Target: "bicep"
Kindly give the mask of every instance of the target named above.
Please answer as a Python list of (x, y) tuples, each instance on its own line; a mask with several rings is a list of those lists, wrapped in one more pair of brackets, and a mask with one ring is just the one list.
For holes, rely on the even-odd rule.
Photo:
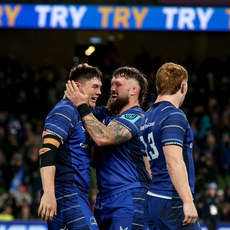
[(56, 147), (57, 148), (59, 148), (60, 145), (63, 144), (63, 141), (58, 137), (54, 135), (54, 134), (47, 131), (43, 131), (42, 136), (43, 140), (43, 145), (42, 146), (39, 152), (40, 155), (46, 152), (51, 149), (48, 146), (44, 145), (45, 144), (50, 144)]

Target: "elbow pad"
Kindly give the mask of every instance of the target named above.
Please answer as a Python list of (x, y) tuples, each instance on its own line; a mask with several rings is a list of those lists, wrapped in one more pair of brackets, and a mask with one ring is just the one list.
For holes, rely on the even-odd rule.
[[(55, 166), (56, 160), (57, 149), (58, 149), (54, 144), (48, 143), (43, 143), (42, 148), (47, 148), (51, 149), (47, 151), (39, 156), (40, 168), (47, 166)], [(57, 136), (51, 135), (50, 134), (45, 136), (44, 135), (43, 139), (47, 138), (51, 138), (57, 140), (61, 145), (61, 141)]]
[(47, 166), (55, 166), (56, 160), (57, 147), (56, 146), (52, 144), (47, 143), (42, 145), (42, 148), (49, 148), (51, 149), (47, 151), (39, 156), (40, 168)]

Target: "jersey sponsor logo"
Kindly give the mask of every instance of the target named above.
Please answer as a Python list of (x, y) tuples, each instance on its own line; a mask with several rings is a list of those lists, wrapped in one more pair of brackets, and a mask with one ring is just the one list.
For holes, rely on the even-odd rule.
[(80, 147), (84, 148), (89, 149), (89, 145), (88, 144), (80, 143)]
[(151, 127), (155, 125), (155, 121), (153, 122), (148, 123), (150, 124), (145, 124), (139, 128), (141, 129), (139, 130), (143, 130), (149, 127)]
[(190, 146), (188, 147), (193, 148), (193, 143), (190, 143)]
[(91, 226), (92, 225), (98, 226), (97, 225), (97, 224), (96, 220), (94, 216), (93, 215), (90, 219)]

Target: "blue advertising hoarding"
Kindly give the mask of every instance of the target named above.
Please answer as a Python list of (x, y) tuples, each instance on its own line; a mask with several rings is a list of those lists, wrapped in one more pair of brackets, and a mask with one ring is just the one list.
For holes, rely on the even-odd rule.
[(200, 7), (158, 6), (127, 6), (91, 5), (73, 5), (41, 4), (0, 4), (0, 28), (10, 28), (15, 29), (19, 28), (30, 29), (70, 29), (93, 30), (146, 30), (169, 31), (230, 31), (230, 7)]
[[(48, 230), (47, 225), (45, 221), (14, 221), (10, 222), (0, 222), (0, 230)], [(219, 224), (217, 230), (230, 230), (230, 224)], [(208, 228), (203, 225), (201, 225), (201, 230), (208, 230), (206, 229)]]

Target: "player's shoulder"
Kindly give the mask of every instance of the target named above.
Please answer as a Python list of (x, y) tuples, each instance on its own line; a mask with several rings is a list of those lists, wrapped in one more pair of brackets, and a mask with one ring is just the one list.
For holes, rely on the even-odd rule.
[(76, 118), (76, 117), (78, 114), (76, 106), (68, 99), (62, 99), (57, 103), (48, 115), (47, 118), (52, 115), (60, 116), (65, 117), (72, 120), (72, 119)]
[(142, 117), (143, 117), (145, 113), (142, 109), (142, 108), (139, 107), (139, 106), (135, 106), (123, 112), (122, 114), (130, 114), (130, 116), (138, 115)]
[(123, 112), (119, 117), (121, 119), (127, 120), (128, 121), (132, 123), (140, 122), (144, 116), (145, 112), (138, 106), (136, 106), (134, 107), (129, 109)]
[(169, 102), (165, 101), (158, 103), (156, 103), (157, 108), (158, 106), (159, 112), (163, 117), (174, 116), (181, 116), (185, 117), (185, 116), (184, 112), (180, 109), (175, 107), (174, 105)]
[(67, 98), (60, 100), (55, 106), (53, 110), (57, 111), (57, 110), (69, 112), (70, 111), (75, 112), (77, 111), (77, 107), (68, 99)]

